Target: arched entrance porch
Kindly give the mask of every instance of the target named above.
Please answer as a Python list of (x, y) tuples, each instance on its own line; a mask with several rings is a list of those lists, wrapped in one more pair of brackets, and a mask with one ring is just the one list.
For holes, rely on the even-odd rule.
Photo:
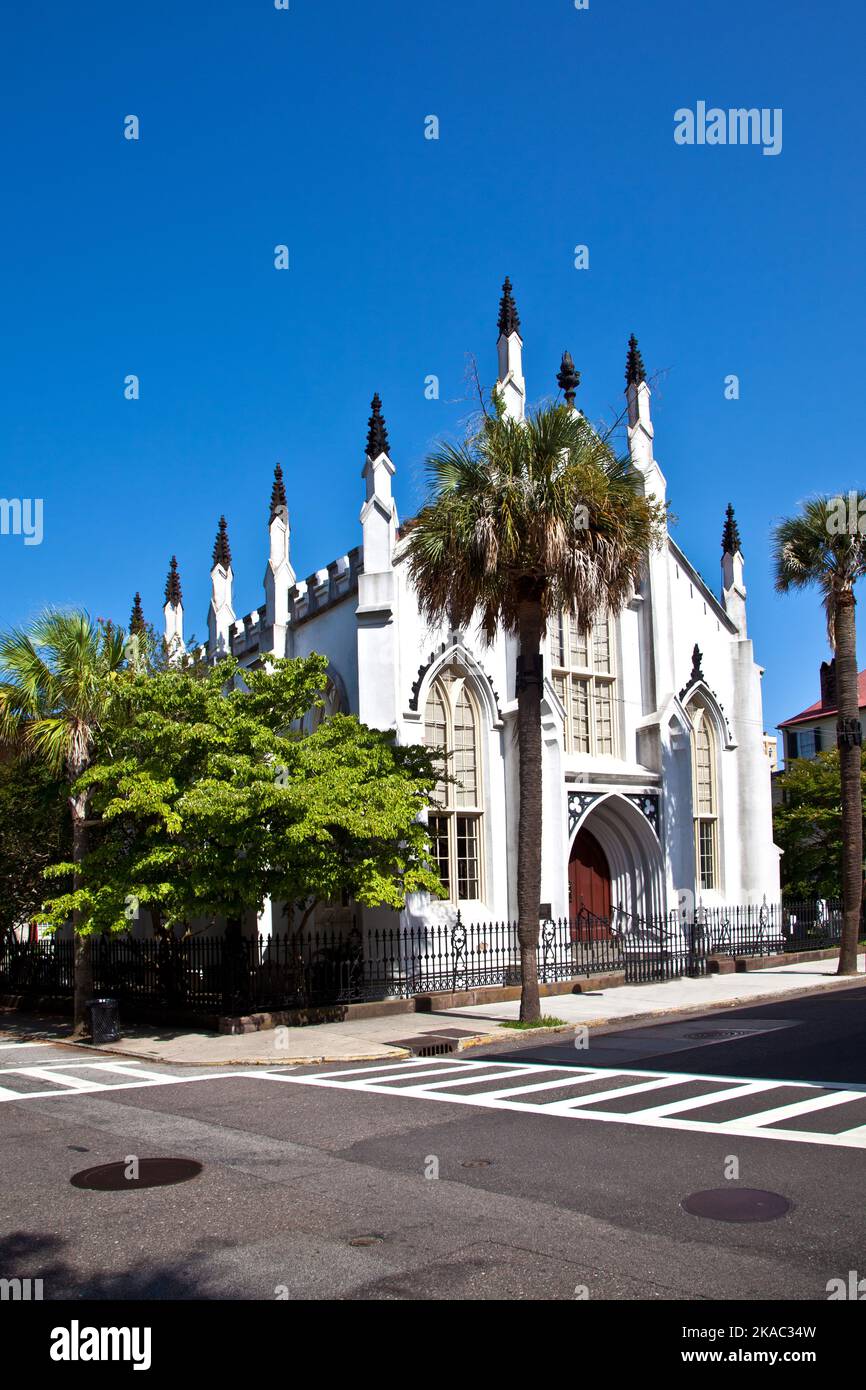
[(663, 856), (657, 836), (646, 818), (633, 802), (616, 793), (609, 793), (592, 804), (576, 826), (569, 857), (569, 901), (571, 914), (575, 916), (581, 904), (594, 916), (615, 920), (622, 916), (648, 921), (664, 914), (666, 902)]

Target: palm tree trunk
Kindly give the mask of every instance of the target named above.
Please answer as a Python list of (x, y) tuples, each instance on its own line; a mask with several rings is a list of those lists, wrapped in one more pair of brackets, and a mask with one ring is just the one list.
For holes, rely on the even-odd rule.
[(522, 978), (520, 1017), (521, 1021), (531, 1021), (541, 1017), (537, 970), (537, 950), (540, 914), (542, 838), (542, 744), (541, 729), (542, 659), (539, 652), (542, 630), (541, 603), (533, 596), (521, 602), (518, 615), (519, 647), (517, 683), (519, 767), (519, 809), (517, 866), (518, 934)]
[(835, 621), (836, 671), (838, 698), (837, 740), (840, 758), (842, 812), (842, 869), (843, 925), (838, 971), (840, 975), (857, 974), (857, 951), (863, 887), (863, 821), (858, 684), (856, 649), (855, 599), (853, 593), (844, 593), (837, 602)]
[[(86, 1003), (93, 995), (92, 937), (79, 933), (80, 913), (74, 910), (72, 918), (74, 949), (73, 1018), (73, 1037), (80, 1038), (87, 1034)], [(73, 826), (73, 837), (72, 854), (75, 867), (73, 878), (75, 890), (80, 887), (80, 875), (78, 867), (86, 854), (88, 832), (84, 822), (86, 818), (86, 796), (74, 796), (70, 798)]]

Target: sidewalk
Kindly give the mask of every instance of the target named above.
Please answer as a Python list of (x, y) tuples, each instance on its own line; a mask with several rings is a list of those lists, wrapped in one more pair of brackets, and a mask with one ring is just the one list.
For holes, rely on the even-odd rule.
[[(517, 1046), (543, 1030), (526, 1032), (500, 1027), (500, 1020), (518, 1019), (519, 1001), (451, 1009), (437, 1014), (413, 1014), (272, 1030), (235, 1036), (142, 1025), (124, 1026), (122, 1039), (98, 1050), (151, 1061), (192, 1066), (280, 1066), (399, 1058), (411, 1054), (399, 1041), (424, 1035), (440, 1035), (435, 1040), (455, 1039), (459, 1050), (507, 1040)], [(565, 1027), (551, 1031), (570, 1032), (577, 1027), (601, 1028), (680, 1013), (698, 1013), (775, 1001), (836, 988), (866, 985), (866, 976), (838, 978), (835, 959), (733, 974), (637, 986), (624, 986), (593, 993), (543, 998), (542, 1013), (561, 1019)], [(70, 1041), (70, 1022), (0, 1010), (0, 1035), (62, 1043)], [(861, 954), (857, 965), (863, 973), (866, 958)]]

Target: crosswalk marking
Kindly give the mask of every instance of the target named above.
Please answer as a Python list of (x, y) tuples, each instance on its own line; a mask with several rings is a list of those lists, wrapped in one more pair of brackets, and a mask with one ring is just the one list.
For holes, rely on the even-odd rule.
[[(641, 1113), (643, 1117), (666, 1116), (705, 1106), (764, 1092), (770, 1090), (778, 1089), (779, 1082), (753, 1082), (740, 1084), (718, 1091), (662, 1104), (644, 1109)], [(754, 1123), (754, 1119), (750, 1116), (750, 1123)]]
[[(9, 1084), (17, 1076), (50, 1083), (49, 1089), (29, 1090), (17, 1090), (10, 1084), (0, 1087), (0, 1102), (23, 1102), (99, 1093), (111, 1093), (133, 1089), (176, 1085), (248, 1075), (247, 1071), (226, 1069), (205, 1074), (177, 1075), (146, 1070), (133, 1060), (123, 1063), (80, 1061), (76, 1059), (42, 1067), (3, 1068), (0, 1075)], [(91, 1075), (86, 1078), (73, 1074), (78, 1071), (88, 1071)], [(106, 1079), (97, 1079), (94, 1073), (102, 1075)], [(110, 1080), (114, 1075), (119, 1079)]]
[[(864, 1098), (864, 1092), (833, 1085), (701, 1074), (546, 1065), (458, 1060), (432, 1068), (422, 1059), (330, 1072), (297, 1074), (258, 1072), (260, 1079), (412, 1100), (422, 1100), (487, 1109), (502, 1109), (517, 1113), (697, 1132), (866, 1149), (866, 1124), (836, 1133), (767, 1126)], [(773, 1092), (790, 1092), (792, 1086), (806, 1093), (800, 1100), (728, 1120), (689, 1119), (687, 1112), (753, 1096), (769, 1100)], [(702, 1094), (641, 1106), (640, 1100), (664, 1089), (689, 1086), (701, 1083)], [(635, 1110), (603, 1110), (600, 1103), (628, 1097), (635, 1099)], [(542, 1093), (559, 1089), (573, 1090), (576, 1094), (545, 1103)], [(580, 1087), (597, 1080), (611, 1082), (600, 1091), (580, 1094)], [(526, 1085), (501, 1085), (520, 1078), (526, 1076)], [(492, 1089), (460, 1090), (471, 1084)]]
[[(863, 1100), (863, 1093), (839, 1090), (827, 1095), (821, 1095), (767, 1110), (749, 1117), (749, 1124), (753, 1127), (768, 1125), (790, 1118), (795, 1118), (802, 1114), (807, 1114), (821, 1109), (845, 1104), (855, 1100)], [(733, 1122), (727, 1122), (723, 1127), (728, 1128)]]
[[(76, 1058), (43, 1065), (0, 1068), (0, 1103), (57, 1098), (240, 1078), (342, 1090), (354, 1093), (508, 1111), (518, 1114), (667, 1129), (866, 1149), (866, 1123), (836, 1133), (796, 1129), (797, 1119), (827, 1111), (831, 1121), (838, 1121), (838, 1108), (866, 1098), (864, 1087), (701, 1074), (503, 1062), (455, 1058), (443, 1063), (418, 1058), (332, 1071), (312, 1072), (238, 1068), (179, 1075), (144, 1069), (137, 1061), (80, 1061)], [(691, 1113), (752, 1097), (757, 1109), (732, 1120), (689, 1118)], [(701, 1093), (664, 1100), (659, 1093), (697, 1086)], [(803, 1094), (793, 1102), (772, 1106), (773, 1093), (790, 1095), (792, 1089)], [(48, 1089), (16, 1090), (14, 1078), (44, 1083)], [(604, 1103), (629, 1100), (636, 1108), (603, 1109)], [(568, 1092), (560, 1099), (547, 1099), (547, 1093)]]
[(90, 1064), (94, 1070), (115, 1074), (125, 1077), (134, 1077), (140, 1080), (150, 1080), (156, 1082), (163, 1082), (166, 1078), (165, 1073), (146, 1071), (135, 1062), (117, 1063), (101, 1062)]
[(86, 1079), (66, 1074), (57, 1070), (39, 1067), (23, 1067), (16, 1069), (18, 1074), (42, 1081), (49, 1081), (55, 1084), (78, 1090), (88, 1090), (93, 1088), (94, 1083)]
[[(545, 1108), (551, 1113), (568, 1113), (575, 1108), (583, 1109), (613, 1099), (618, 1099), (622, 1097), (647, 1093), (659, 1089), (670, 1088), (673, 1084), (678, 1084), (679, 1080), (666, 1075), (664, 1077), (609, 1089), (586, 1097), (578, 1096), (553, 1103)], [(614, 1079), (619, 1073), (613, 1073), (610, 1079)], [(691, 1080), (696, 1078), (685, 1078)]]
[[(605, 1076), (604, 1071), (587, 1071), (570, 1083), (565, 1083), (560, 1075), (553, 1080), (529, 1084), (516, 1087), (506, 1087), (492, 1091), (486, 1091), (482, 1094), (488, 1099), (533, 1093), (554, 1089), (562, 1089), (565, 1084), (572, 1084), (577, 1085), (591, 1082)], [(539, 1070), (550, 1070), (553, 1068), (539, 1068)]]

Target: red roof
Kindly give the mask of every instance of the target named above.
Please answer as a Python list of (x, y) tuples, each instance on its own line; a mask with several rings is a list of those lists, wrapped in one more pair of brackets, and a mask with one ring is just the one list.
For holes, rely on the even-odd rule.
[[(838, 712), (836, 705), (825, 705), (819, 700), (800, 713), (780, 723), (779, 729), (803, 722), (834, 715)], [(862, 709), (866, 708), (866, 669), (858, 674), (858, 706)]]

